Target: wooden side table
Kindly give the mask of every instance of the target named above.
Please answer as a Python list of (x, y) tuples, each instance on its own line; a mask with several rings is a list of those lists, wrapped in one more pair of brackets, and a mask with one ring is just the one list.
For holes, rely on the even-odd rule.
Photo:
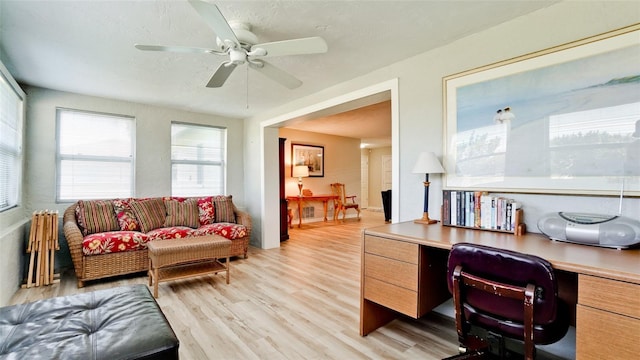
[[(230, 283), (230, 257), (231, 241), (218, 235), (202, 236), (178, 239), (164, 240), (154, 240), (148, 243), (149, 265), (149, 286), (153, 286), (153, 297), (158, 298), (158, 282), (167, 281), (221, 272), (226, 272), (226, 284)], [(221, 263), (220, 259), (226, 259), (225, 263)]]

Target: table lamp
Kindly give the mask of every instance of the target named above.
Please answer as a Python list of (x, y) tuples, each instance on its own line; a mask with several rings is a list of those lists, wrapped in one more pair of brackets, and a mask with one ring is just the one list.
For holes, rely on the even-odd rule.
[(302, 195), (302, 191), (303, 185), (302, 178), (304, 177), (308, 177), (309, 175), (309, 171), (308, 166), (304, 165), (297, 165), (299, 166), (294, 166), (292, 172), (292, 177), (298, 177), (298, 182), (299, 194), (300, 198)]
[(445, 172), (441, 164), (433, 152), (422, 152), (419, 156), (411, 173), (422, 173), (426, 174), (424, 185), (424, 210), (422, 218), (414, 221), (415, 223), (430, 224), (438, 222), (429, 218), (428, 212), (429, 190), (429, 174), (441, 173)]

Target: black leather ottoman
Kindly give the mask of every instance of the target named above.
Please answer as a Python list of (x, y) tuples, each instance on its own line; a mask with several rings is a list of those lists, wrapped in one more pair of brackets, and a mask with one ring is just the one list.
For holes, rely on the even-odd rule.
[(174, 332), (146, 285), (129, 286), (37, 301), (32, 303), (11, 306), (0, 308), (0, 359), (104, 359), (108, 360), (125, 359), (178, 359), (179, 342)]

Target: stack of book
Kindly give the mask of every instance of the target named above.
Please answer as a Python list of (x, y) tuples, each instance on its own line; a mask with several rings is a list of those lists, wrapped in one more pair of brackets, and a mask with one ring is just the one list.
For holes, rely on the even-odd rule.
[(512, 199), (507, 198), (486, 192), (476, 191), (467, 191), (443, 190), (443, 212), (442, 221), (443, 225), (467, 227), (491, 230), (498, 230), (502, 231), (515, 232), (517, 228), (516, 217), (516, 210), (520, 208), (520, 204)]

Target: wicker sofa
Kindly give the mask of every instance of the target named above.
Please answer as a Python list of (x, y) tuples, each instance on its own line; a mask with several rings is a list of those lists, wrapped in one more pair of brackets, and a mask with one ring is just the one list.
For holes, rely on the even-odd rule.
[(66, 209), (63, 216), (63, 231), (69, 247), (77, 278), (77, 287), (83, 287), (86, 281), (139, 272), (148, 270), (149, 262), (147, 244), (150, 241), (216, 234), (231, 240), (231, 256), (242, 256), (246, 259), (251, 231), (251, 219), (248, 213), (238, 210), (233, 203), (231, 196), (212, 196), (208, 197), (190, 198), (169, 197), (116, 199), (106, 200), (79, 200)]

